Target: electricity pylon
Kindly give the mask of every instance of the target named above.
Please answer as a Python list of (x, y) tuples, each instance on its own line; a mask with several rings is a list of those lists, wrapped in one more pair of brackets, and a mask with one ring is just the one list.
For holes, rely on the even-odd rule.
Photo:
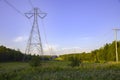
[(118, 57), (117, 44), (117, 31), (119, 31), (120, 29), (113, 29), (115, 32), (115, 42), (116, 54), (116, 62), (118, 62)]
[(28, 41), (27, 46), (25, 52), (27, 54), (31, 54), (34, 55), (32, 54), (37, 55), (42, 55), (43, 57), (43, 50), (41, 38), (38, 24), (38, 18), (39, 16), (42, 20), (45, 16), (46, 18), (46, 13), (41, 12), (38, 8), (33, 8), (35, 9), (31, 11), (33, 12), (25, 13), (25, 14), (28, 19), (31, 19), (29, 18), (34, 17), (34, 19), (32, 27)]

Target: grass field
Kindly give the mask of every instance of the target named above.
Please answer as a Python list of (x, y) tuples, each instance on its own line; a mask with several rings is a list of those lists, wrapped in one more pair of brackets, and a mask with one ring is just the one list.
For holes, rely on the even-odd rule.
[(79, 67), (75, 67), (73, 68), (69, 66), (69, 62), (55, 61), (51, 61), (47, 62), (43, 62), (42, 65), (43, 66), (34, 67), (30, 67), (28, 63), (17, 62), (1, 63), (0, 64), (0, 80), (120, 80), (120, 63), (82, 63)]

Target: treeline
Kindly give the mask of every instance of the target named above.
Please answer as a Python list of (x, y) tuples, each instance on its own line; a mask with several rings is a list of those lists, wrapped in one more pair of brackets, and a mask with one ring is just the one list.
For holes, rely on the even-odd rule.
[(4, 62), (13, 61), (22, 61), (24, 55), (18, 50), (17, 51), (13, 49), (7, 48), (4, 46), (0, 46), (0, 62)]
[[(74, 53), (70, 54), (60, 55), (60, 57), (64, 60), (68, 60), (72, 57), (78, 58), (83, 61), (96, 62), (102, 62), (115, 61), (116, 59), (115, 45), (115, 41), (111, 42), (113, 43), (107, 43), (102, 47), (99, 49), (94, 50), (89, 53), (84, 52), (82, 53)], [(120, 41), (117, 42), (118, 54), (119, 60), (120, 62)]]
[(0, 62), (7, 62), (20, 61), (20, 62), (23, 61), (30, 61), (32, 58), (37, 56), (37, 58), (38, 56), (40, 60), (51, 60), (55, 57), (58, 57), (56, 56), (52, 56), (54, 57), (49, 56), (45, 56), (31, 55), (32, 54), (27, 55), (23, 53), (19, 50), (9, 49), (11, 48), (6, 48), (6, 47), (2, 45), (1, 47), (0, 45)]
[[(70, 54), (60, 55), (60, 58), (62, 58), (62, 60), (69, 61), (72, 57), (77, 58), (82, 61), (97, 62), (103, 62), (114, 61), (116, 60), (115, 45), (115, 41), (111, 42), (113, 43), (107, 43), (102, 47), (99, 49), (94, 50), (89, 53), (84, 52), (82, 53), (74, 53)], [(0, 46), (0, 62), (20, 61), (29, 61), (34, 57), (37, 55), (29, 55), (31, 54), (27, 55), (23, 53), (19, 51), (21, 50), (16, 50), (8, 48), (7, 48), (4, 46)], [(37, 56), (41, 59), (39, 60), (54, 60), (54, 58), (58, 57), (56, 56)], [(117, 42), (118, 54), (119, 60), (120, 62), (120, 41)]]

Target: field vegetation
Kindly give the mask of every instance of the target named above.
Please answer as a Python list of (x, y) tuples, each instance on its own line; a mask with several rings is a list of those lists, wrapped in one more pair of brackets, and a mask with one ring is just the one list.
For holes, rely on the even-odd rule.
[(74, 67), (69, 66), (70, 62), (60, 61), (49, 61), (45, 62), (42, 62), (40, 66), (34, 67), (29, 66), (29, 64), (27, 63), (17, 62), (1, 63), (0, 64), (0, 80), (120, 80), (120, 63), (115, 63), (111, 62), (107, 63), (82, 63), (80, 66)]
[[(54, 58), (50, 56), (41, 56), (43, 57), (36, 55), (27, 55), (23, 53), (18, 50), (17, 51), (13, 49), (7, 48), (4, 46), (0, 46), (0, 80), (120, 80), (120, 65), (119, 61), (118, 63), (115, 62), (116, 59), (115, 56), (115, 42), (111, 42), (113, 43), (108, 43), (99, 49), (94, 50), (89, 53), (84, 53), (86, 52), (80, 53), (73, 53), (65, 55), (60, 55), (59, 57), (55, 58)], [(118, 41), (118, 53), (120, 53), (120, 41)], [(120, 54), (117, 55), (119, 55), (119, 59), (120, 61)]]

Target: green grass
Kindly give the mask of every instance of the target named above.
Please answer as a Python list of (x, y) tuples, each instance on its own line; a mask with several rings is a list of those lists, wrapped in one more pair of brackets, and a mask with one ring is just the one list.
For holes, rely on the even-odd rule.
[(68, 65), (70, 64), (69, 62), (59, 61), (49, 61), (47, 62), (42, 62), (42, 66), (34, 67), (30, 67), (28, 63), (17, 62), (1, 63), (0, 64), (0, 80), (120, 80), (120, 63), (89, 63), (82, 63), (79, 67), (75, 67), (73, 68)]

